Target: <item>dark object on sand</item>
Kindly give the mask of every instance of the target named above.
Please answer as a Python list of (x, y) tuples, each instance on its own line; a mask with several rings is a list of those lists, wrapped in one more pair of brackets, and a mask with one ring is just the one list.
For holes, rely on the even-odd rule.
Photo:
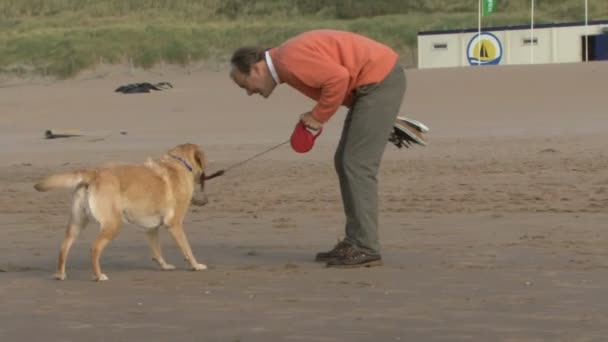
[(66, 138), (75, 137), (82, 136), (76, 132), (72, 131), (63, 131), (59, 132), (57, 131), (53, 131), (49, 129), (45, 131), (44, 135), (46, 139)]
[(429, 131), (429, 128), (421, 122), (407, 118), (402, 116), (398, 116), (394, 124), (392, 133), (390, 134), (389, 141), (399, 148), (405, 147), (408, 148), (414, 144), (417, 144), (423, 146), (427, 146), (427, 142), (423, 135)]
[(142, 83), (134, 83), (121, 86), (116, 89), (115, 88), (115, 92), (120, 92), (125, 94), (138, 93), (150, 93), (150, 90), (155, 90), (159, 91), (164, 89), (173, 88), (172, 84), (168, 82), (162, 82), (153, 84), (146, 82)]

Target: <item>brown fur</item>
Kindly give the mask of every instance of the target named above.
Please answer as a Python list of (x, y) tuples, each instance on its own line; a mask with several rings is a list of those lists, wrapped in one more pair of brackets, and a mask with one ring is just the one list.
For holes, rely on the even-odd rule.
[[(60, 188), (75, 188), (70, 219), (59, 254), (55, 278), (62, 280), (66, 278), (65, 265), (70, 248), (80, 232), (91, 218), (100, 223), (100, 232), (91, 247), (91, 262), (95, 280), (102, 281), (109, 279), (101, 272), (99, 260), (104, 248), (118, 235), (122, 222), (127, 222), (144, 228), (154, 259), (163, 271), (176, 268), (162, 258), (158, 230), (161, 226), (166, 227), (174, 239), (193, 270), (204, 270), (206, 266), (197, 262), (192, 252), (183, 229), (183, 221), (192, 200), (195, 183), (201, 179), (206, 168), (206, 158), (199, 146), (192, 144), (183, 144), (177, 146), (158, 159), (149, 159), (142, 165), (115, 165), (50, 175), (34, 186), (37, 191), (45, 191)], [(180, 158), (192, 167), (191, 171), (176, 157)]]

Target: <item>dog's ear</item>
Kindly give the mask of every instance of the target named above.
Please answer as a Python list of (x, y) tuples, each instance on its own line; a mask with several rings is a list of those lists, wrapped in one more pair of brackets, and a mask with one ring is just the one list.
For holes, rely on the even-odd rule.
[(205, 176), (206, 165), (207, 167), (206, 159), (204, 154), (198, 145), (194, 145), (193, 155), (195, 164), (201, 169), (199, 179), (200, 189), (204, 194), (204, 190), (206, 175)]
[(199, 147), (195, 145), (194, 152), (194, 159), (195, 163), (199, 166), (201, 171), (204, 173), (204, 172), (206, 168), (206, 159), (204, 154), (200, 148), (201, 147)]

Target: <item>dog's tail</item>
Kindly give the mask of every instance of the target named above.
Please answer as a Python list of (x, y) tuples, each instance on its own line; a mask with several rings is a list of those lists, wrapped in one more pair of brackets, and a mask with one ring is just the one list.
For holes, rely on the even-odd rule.
[(75, 171), (50, 175), (33, 186), (38, 191), (45, 191), (57, 189), (62, 188), (68, 188), (72, 189), (82, 184), (87, 185), (91, 183), (95, 179), (96, 175), (96, 170), (78, 170), (80, 171)]

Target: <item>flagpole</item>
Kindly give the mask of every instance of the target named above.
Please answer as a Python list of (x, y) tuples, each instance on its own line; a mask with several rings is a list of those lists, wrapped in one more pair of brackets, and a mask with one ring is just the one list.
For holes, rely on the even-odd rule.
[(589, 51), (588, 36), (588, 0), (585, 0), (585, 48), (585, 62), (588, 62), (589, 57), (588, 55)]
[(481, 25), (482, 5), (482, 0), (479, 0), (478, 13), (478, 35), (477, 39), (478, 47), (478, 66), (480, 65), (481, 61)]
[(531, 34), (530, 41), (530, 52), (531, 64), (534, 64), (534, 0), (531, 0), (531, 25), (530, 36)]

